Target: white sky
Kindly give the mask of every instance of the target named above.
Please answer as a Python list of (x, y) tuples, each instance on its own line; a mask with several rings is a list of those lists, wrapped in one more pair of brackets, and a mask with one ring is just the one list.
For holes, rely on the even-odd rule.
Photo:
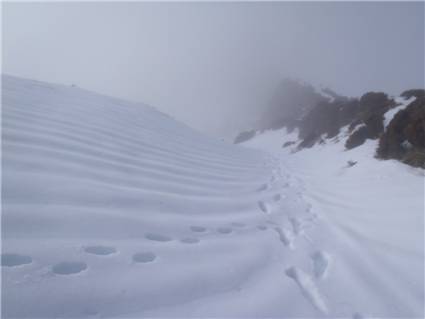
[(356, 96), (371, 90), (381, 90), (397, 95), (406, 88), (424, 87), (424, 3), (371, 3), (326, 2), (306, 3), (283, 2), (261, 3), (117, 3), (58, 3), (3, 3), (3, 72), (24, 77), (68, 84), (74, 83), (82, 87), (104, 93), (150, 104), (200, 130), (220, 136), (234, 134), (246, 120), (253, 119), (268, 102), (281, 77), (297, 77), (309, 82), (327, 85), (339, 93)]

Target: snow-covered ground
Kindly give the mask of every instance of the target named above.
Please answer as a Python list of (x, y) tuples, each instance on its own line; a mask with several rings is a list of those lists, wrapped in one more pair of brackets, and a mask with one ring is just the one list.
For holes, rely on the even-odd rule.
[(325, 253), (328, 265), (327, 278), (316, 282), (318, 294), (327, 303), (330, 317), (343, 317), (349, 312), (357, 313), (359, 318), (424, 318), (424, 170), (410, 167), (395, 160), (381, 161), (374, 158), (377, 142), (369, 140), (363, 145), (348, 151), (344, 150), (344, 144), (348, 136), (346, 127), (338, 137), (321, 145), (295, 152), (295, 148), (281, 148), (283, 142), (296, 140), (297, 133), (288, 134), (285, 129), (277, 131), (270, 131), (258, 136), (243, 145), (270, 151), (278, 157), (283, 171), (289, 172), (290, 178), (296, 181), (303, 198), (311, 205), (311, 213), (317, 214), (319, 222), (317, 226), (306, 231), (312, 243), (298, 248), (296, 253), (306, 257), (291, 263), (313, 276), (316, 269), (312, 269), (307, 256), (312, 256), (313, 251), (321, 251)]
[[(380, 162), (373, 158), (373, 142), (344, 153), (342, 143), (330, 143), (292, 154), (289, 148), (280, 148), (286, 139), (295, 138), (282, 131), (265, 132), (240, 146), (230, 145), (204, 136), (145, 105), (132, 103), (88, 92), (81, 89), (3, 76), (2, 135), (2, 201), (2, 316), (39, 318), (78, 317), (151, 317), (304, 318), (423, 317), (424, 281), (424, 177), (423, 172), (393, 161)], [(356, 165), (347, 168), (347, 160), (357, 161)]]

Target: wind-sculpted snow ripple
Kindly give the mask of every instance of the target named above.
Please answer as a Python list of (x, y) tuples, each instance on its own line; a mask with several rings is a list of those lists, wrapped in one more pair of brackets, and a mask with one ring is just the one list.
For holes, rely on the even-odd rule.
[[(2, 159), (3, 168), (2, 257), (2, 317), (44, 317), (135, 316), (164, 308), (180, 306), (197, 300), (241, 292), (243, 286), (252, 281), (254, 295), (273, 258), (273, 249), (281, 249), (273, 234), (256, 227), (267, 222), (257, 203), (261, 200), (268, 201), (257, 189), (271, 178), (275, 164), (268, 153), (234, 146), (205, 136), (148, 106), (99, 95), (81, 89), (3, 76)], [(279, 292), (273, 290), (272, 295), (278, 296)]]

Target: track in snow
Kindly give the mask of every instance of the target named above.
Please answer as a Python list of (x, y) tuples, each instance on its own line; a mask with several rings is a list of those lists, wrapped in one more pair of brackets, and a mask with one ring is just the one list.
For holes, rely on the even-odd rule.
[[(295, 236), (295, 254), (301, 251), (306, 255), (293, 258), (286, 256), (287, 262), (286, 273), (304, 296), (322, 312), (322, 316), (336, 318), (424, 318), (424, 170), (412, 168), (396, 161), (381, 161), (374, 158), (377, 141), (368, 141), (362, 146), (346, 151), (344, 145), (348, 136), (346, 127), (335, 140), (297, 152), (280, 146), (285, 142), (297, 140), (297, 132), (288, 133), (285, 129), (266, 132), (245, 143), (244, 146), (271, 151), (280, 161), (281, 172), (287, 184), (285, 191), (297, 196), (287, 196), (282, 204), (288, 212), (289, 223)], [(297, 201), (306, 202), (309, 216), (292, 215), (291, 211), (300, 212), (294, 208)], [(299, 237), (306, 239), (311, 247), (299, 247)], [(346, 165), (349, 160), (358, 162), (353, 168)], [(290, 312), (294, 317), (300, 314)]]
[[(288, 221), (288, 212), (283, 205), (288, 195), (283, 190), (286, 184), (280, 175), (279, 162), (266, 153), (226, 144), (204, 136), (147, 106), (98, 95), (80, 89), (3, 76), (3, 196), (2, 313), (4, 317), (67, 317), (159, 315), (171, 307), (177, 317), (190, 308), (195, 312), (203, 307), (191, 307), (190, 303), (201, 300), (207, 303), (228, 294), (237, 295), (242, 291), (255, 301), (251, 306), (264, 315), (279, 315), (288, 310), (275, 300), (299, 292), (292, 288), (268, 286), (266, 296), (257, 289), (270, 279), (270, 265), (279, 264), (281, 269), (271, 271), (290, 287), (291, 280), (285, 276), (282, 249), (283, 229), (277, 239), (275, 230), (292, 225), (281, 225), (280, 219)], [(244, 315), (248, 309), (241, 307), (223, 307), (221, 316)], [(303, 313), (309, 314), (317, 313), (313, 305)]]
[[(88, 92), (81, 89), (3, 76), (3, 133), (2, 292), (2, 317), (136, 317), (305, 317), (358, 318), (394, 315), (415, 315), (423, 313), (419, 303), (424, 287), (415, 279), (424, 262), (418, 246), (414, 244), (423, 230), (419, 224), (412, 231), (412, 218), (390, 213), (388, 221), (381, 221), (389, 230), (410, 229), (410, 236), (399, 237), (395, 244), (388, 241), (387, 233), (373, 233), (380, 216), (372, 211), (362, 214), (346, 190), (355, 185), (358, 191), (371, 184), (369, 174), (357, 174), (358, 179), (344, 179), (345, 170), (337, 176), (321, 176), (314, 165), (304, 165), (304, 158), (234, 146), (206, 137), (150, 107)], [(412, 214), (419, 221), (415, 193), (410, 199)]]

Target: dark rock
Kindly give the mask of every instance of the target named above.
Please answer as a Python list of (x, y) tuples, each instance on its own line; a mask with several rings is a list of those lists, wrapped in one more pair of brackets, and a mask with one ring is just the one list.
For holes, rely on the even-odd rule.
[(361, 145), (365, 142), (369, 135), (368, 129), (366, 126), (362, 126), (356, 130), (350, 135), (345, 144), (346, 149), (351, 149)]
[[(397, 159), (409, 163), (415, 163), (408, 165), (418, 166), (421, 162), (421, 157), (425, 150), (425, 98), (418, 98), (408, 105), (404, 110), (400, 110), (393, 118), (389, 124), (385, 132), (380, 139), (377, 151), (377, 157), (384, 159)], [(420, 167), (425, 167), (422, 163)]]
[(372, 109), (383, 108), (387, 106), (388, 106), (389, 102), (391, 101), (385, 93), (381, 92), (369, 92), (365, 94), (360, 98), (360, 105), (362, 109)]
[(311, 133), (306, 137), (299, 143), (297, 147), (298, 149), (305, 148), (310, 148), (316, 144), (316, 142), (320, 141), (320, 135), (318, 135), (314, 133)]
[(369, 113), (363, 120), (367, 130), (367, 138), (372, 139), (377, 139), (382, 134), (384, 130), (384, 126), (383, 123), (384, 117), (382, 113)]
[(350, 160), (348, 161), (347, 162), (347, 167), (351, 167), (357, 164), (357, 161), (354, 161)]
[(412, 89), (410, 90), (406, 90), (400, 95), (406, 99), (410, 99), (412, 97), (420, 98), (424, 98), (425, 96), (425, 89)]
[(384, 118), (384, 114), (391, 108), (397, 106), (394, 100), (389, 98), (385, 93), (379, 92), (369, 92), (362, 96), (360, 100), (360, 108), (359, 119), (366, 125), (368, 134), (367, 138), (376, 139), (380, 137), (384, 130), (383, 122)]

